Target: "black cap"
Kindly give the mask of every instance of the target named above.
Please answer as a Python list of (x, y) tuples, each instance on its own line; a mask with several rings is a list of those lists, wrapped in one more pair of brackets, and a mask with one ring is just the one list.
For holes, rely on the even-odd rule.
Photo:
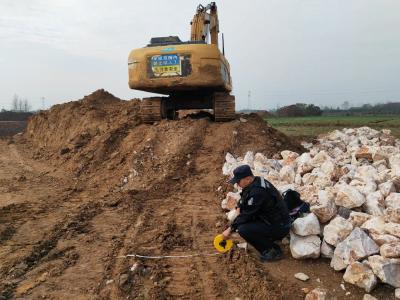
[(230, 181), (229, 179), (229, 183), (233, 184), (237, 183), (242, 179), (249, 176), (253, 176), (250, 166), (246, 165), (242, 165), (236, 168), (235, 168), (233, 172), (234, 176)]

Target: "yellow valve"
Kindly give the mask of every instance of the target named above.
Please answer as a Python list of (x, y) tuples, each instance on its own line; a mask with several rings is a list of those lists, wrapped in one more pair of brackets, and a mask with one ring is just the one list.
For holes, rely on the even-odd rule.
[(229, 251), (232, 247), (233, 245), (233, 241), (230, 239), (226, 240), (221, 233), (214, 238), (213, 244), (216, 250), (221, 253), (225, 253)]

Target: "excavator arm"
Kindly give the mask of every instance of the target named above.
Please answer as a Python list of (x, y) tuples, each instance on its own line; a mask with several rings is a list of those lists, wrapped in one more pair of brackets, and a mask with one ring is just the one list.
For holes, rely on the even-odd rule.
[(202, 4), (198, 5), (196, 12), (191, 22), (191, 41), (205, 41), (207, 44), (209, 41), (209, 35), (211, 38), (211, 44), (218, 45), (219, 21), (218, 20), (217, 7), (215, 3), (216, 2), (212, 2), (205, 7)]

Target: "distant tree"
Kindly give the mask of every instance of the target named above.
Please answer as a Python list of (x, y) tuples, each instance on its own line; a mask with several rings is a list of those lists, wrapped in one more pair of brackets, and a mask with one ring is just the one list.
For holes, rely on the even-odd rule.
[(26, 98), (25, 99), (21, 99), (16, 93), (13, 97), (12, 102), (12, 107), (11, 111), (18, 112), (28, 112), (31, 110), (31, 106)]
[(14, 94), (12, 101), (12, 109), (10, 110), (14, 111), (18, 111), (18, 108), (19, 98), (17, 94)]
[(310, 116), (320, 116), (322, 114), (322, 110), (320, 109), (321, 108), (312, 104), (310, 104), (306, 106), (305, 111), (305, 115)]
[(278, 116), (292, 117), (307, 116), (318, 116), (322, 115), (322, 110), (317, 106), (313, 104), (296, 103), (295, 105), (291, 105), (283, 107), (278, 110), (277, 111)]
[(29, 112), (31, 108), (31, 106), (26, 98), (23, 100), (23, 111), (25, 112)]
[(342, 105), (342, 109), (344, 110), (348, 110), (350, 107), (350, 105), (348, 101), (344, 101)]

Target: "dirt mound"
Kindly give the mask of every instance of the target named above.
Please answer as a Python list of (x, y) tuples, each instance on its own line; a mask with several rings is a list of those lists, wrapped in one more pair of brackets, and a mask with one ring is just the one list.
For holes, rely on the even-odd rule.
[[(71, 151), (78, 150), (84, 146), (90, 147), (91, 144), (98, 144), (98, 139), (114, 133), (118, 134), (119, 131), (133, 127), (139, 123), (138, 114), (139, 101), (135, 100), (129, 101), (124, 101), (103, 90), (98, 90), (80, 100), (53, 106), (49, 111), (42, 111), (32, 117), (29, 122), (25, 136), (33, 143), (35, 147), (44, 148), (50, 152), (60, 152), (63, 148), (65, 153)], [(108, 142), (112, 143), (113, 139)]]
[(1, 209), (8, 212), (0, 226), (1, 246), (0, 289), (5, 291), (0, 298), (18, 297), (39, 298), (45, 295), (51, 298), (69, 298), (134, 299), (216, 299), (251, 298), (252, 292), (259, 299), (298, 299), (299, 286), (290, 282), (282, 290), (270, 274), (247, 254), (234, 253), (230, 256), (204, 256), (170, 260), (122, 259), (117, 257), (132, 253), (148, 255), (182, 255), (193, 253), (213, 253), (212, 238), (227, 226), (218, 205), (229, 188), (220, 172), (227, 152), (239, 156), (250, 150), (263, 153), (270, 157), (285, 149), (301, 152), (303, 147), (271, 127), (256, 114), (226, 123), (213, 123), (207, 116), (160, 122), (153, 125), (141, 124), (138, 114), (139, 104), (137, 100), (123, 101), (100, 89), (81, 100), (58, 105), (48, 111), (37, 114), (30, 121), (24, 137), (14, 137), (14, 143), (0, 144), (0, 163), (5, 173), (0, 175), (0, 181), (9, 188), (0, 190), (6, 197)]
[(255, 114), (250, 115), (244, 119), (223, 123), (212, 123), (206, 114), (194, 114), (177, 121), (162, 121), (154, 125), (141, 124), (139, 117), (139, 100), (124, 101), (103, 90), (99, 90), (80, 100), (54, 106), (48, 111), (41, 112), (30, 119), (26, 132), (25, 137), (35, 150), (35, 158), (44, 158), (58, 165), (61, 164), (76, 176), (84, 174), (95, 176), (100, 172), (104, 177), (104, 170), (114, 178), (118, 177), (125, 189), (133, 191), (150, 189), (154, 186), (182, 178), (192, 171), (191, 156), (203, 140), (207, 128), (218, 131), (222, 139), (215, 141), (215, 155), (222, 157), (227, 151), (239, 155), (251, 150), (264, 153), (271, 156), (284, 149), (292, 149), (301, 152), (302, 147), (271, 127)]

